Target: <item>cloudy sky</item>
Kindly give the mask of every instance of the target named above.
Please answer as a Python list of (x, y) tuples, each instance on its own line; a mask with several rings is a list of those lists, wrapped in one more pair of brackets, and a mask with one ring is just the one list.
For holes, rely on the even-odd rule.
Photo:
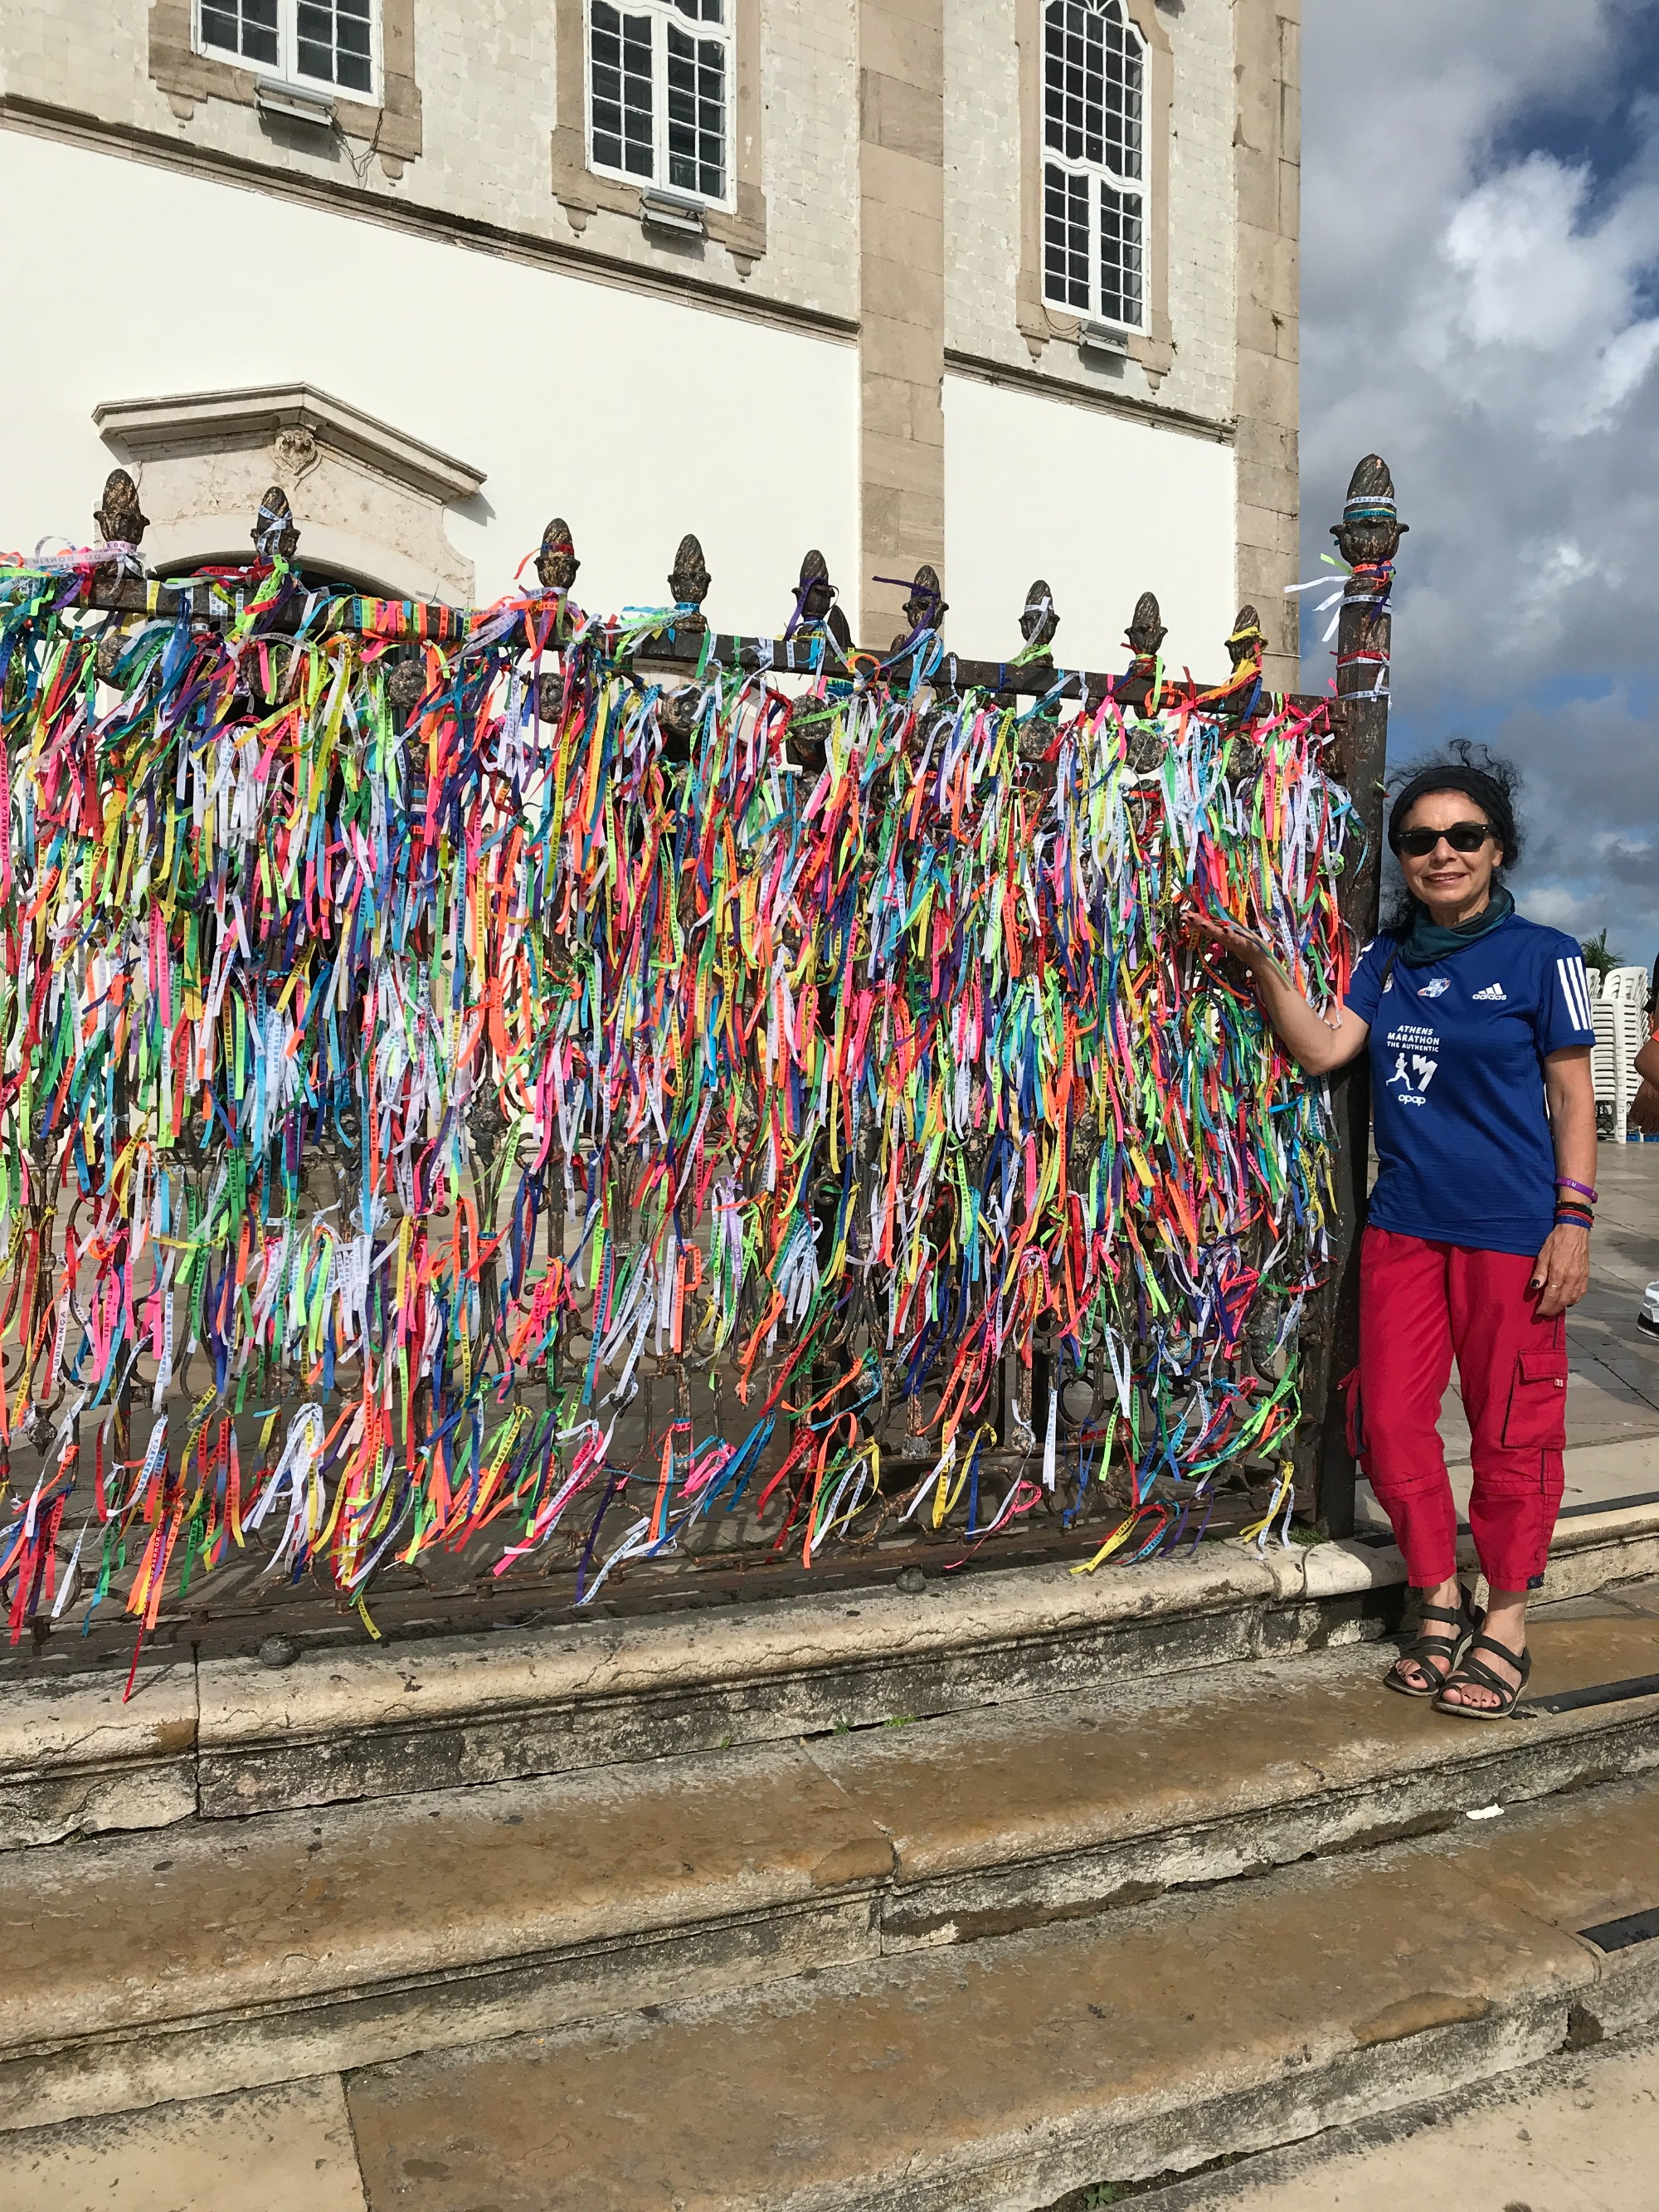
[[(1304, 35), (1302, 489), (1304, 577), (1316, 574), (1354, 459), (1376, 449), (1391, 463), (1408, 535), (1398, 562), (1392, 763), (1459, 733), (1486, 741), (1523, 765), (1531, 848), (1515, 885), (1524, 912), (1586, 936), (1607, 925), (1614, 951), (1647, 963), (1659, 951), (1659, 5), (1634, 0), (1306, 0)], [(1323, 690), (1331, 669), (1316, 623), (1304, 617), (1304, 684)]]

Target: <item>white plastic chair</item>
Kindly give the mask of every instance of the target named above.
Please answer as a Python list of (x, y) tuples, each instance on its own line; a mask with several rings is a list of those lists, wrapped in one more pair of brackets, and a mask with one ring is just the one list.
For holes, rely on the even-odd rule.
[(1626, 1141), (1628, 1118), (1638, 1084), (1633, 1060), (1642, 1042), (1639, 1011), (1626, 996), (1603, 997), (1592, 1002), (1595, 1041), (1591, 1054), (1595, 1103), (1612, 1107), (1612, 1139), (1621, 1144)]
[(1589, 996), (1593, 1002), (1602, 997), (1602, 980), (1600, 971), (1586, 964), (1584, 973)]
[(1601, 994), (1604, 999), (1615, 1000), (1632, 1006), (1638, 1015), (1645, 1010), (1649, 998), (1650, 981), (1648, 970), (1644, 967), (1626, 966), (1612, 970), (1604, 980)]

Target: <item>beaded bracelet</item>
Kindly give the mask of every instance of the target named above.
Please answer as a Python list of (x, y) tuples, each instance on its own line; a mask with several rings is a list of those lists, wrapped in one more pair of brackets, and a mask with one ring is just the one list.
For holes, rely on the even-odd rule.
[(1557, 1177), (1554, 1182), (1557, 1191), (1566, 1189), (1577, 1194), (1593, 1206), (1599, 1198), (1599, 1191), (1568, 1177)]

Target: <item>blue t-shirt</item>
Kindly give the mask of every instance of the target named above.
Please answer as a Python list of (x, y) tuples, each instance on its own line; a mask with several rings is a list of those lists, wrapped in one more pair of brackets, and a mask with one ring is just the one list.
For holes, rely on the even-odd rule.
[(1369, 1024), (1375, 1139), (1380, 1166), (1368, 1213), (1371, 1223), (1395, 1232), (1472, 1248), (1532, 1256), (1553, 1229), (1555, 1159), (1546, 1105), (1543, 1059), (1560, 1048), (1594, 1044), (1593, 1018), (1580, 946), (1569, 936), (1514, 915), (1431, 967), (1409, 968), (1396, 958), (1385, 984), (1382, 974), (1399, 939), (1382, 933), (1365, 948), (1352, 977), (1345, 1004)]

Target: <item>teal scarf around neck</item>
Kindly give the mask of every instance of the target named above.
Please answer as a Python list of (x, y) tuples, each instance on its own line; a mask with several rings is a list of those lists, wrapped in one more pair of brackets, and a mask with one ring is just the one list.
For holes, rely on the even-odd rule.
[(1399, 947), (1398, 958), (1408, 968), (1427, 967), (1468, 946), (1502, 923), (1516, 910), (1513, 897), (1504, 886), (1493, 884), (1486, 907), (1463, 923), (1449, 927), (1436, 924), (1420, 904), (1415, 907), (1412, 929)]

